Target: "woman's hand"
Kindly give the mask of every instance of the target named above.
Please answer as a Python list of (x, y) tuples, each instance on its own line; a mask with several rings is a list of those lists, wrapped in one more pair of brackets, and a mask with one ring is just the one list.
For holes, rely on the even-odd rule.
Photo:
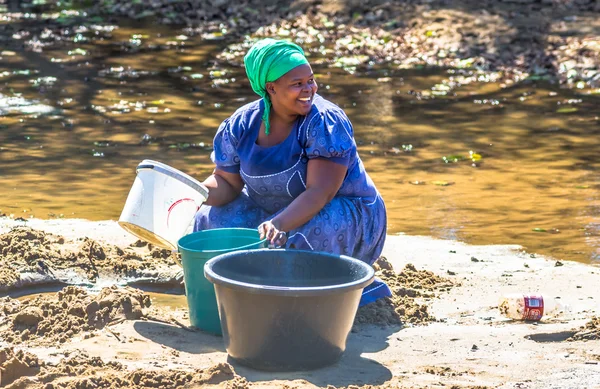
[(274, 217), (271, 221), (277, 227), (277, 231), (281, 230), (289, 232), (294, 230), (305, 224), (317, 214), (333, 199), (340, 188), (343, 182), (347, 172), (347, 166), (322, 158), (315, 158), (308, 161), (307, 173), (306, 190), (297, 197), (281, 212)]
[(266, 221), (259, 225), (258, 230), (261, 239), (266, 238), (272, 246), (279, 247), (284, 246), (287, 241), (287, 235), (284, 231), (280, 231), (273, 222), (270, 220)]

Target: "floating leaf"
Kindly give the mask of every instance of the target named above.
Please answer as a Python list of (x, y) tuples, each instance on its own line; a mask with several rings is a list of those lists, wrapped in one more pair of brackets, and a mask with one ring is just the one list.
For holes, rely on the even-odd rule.
[(459, 68), (467, 68), (472, 67), (473, 63), (475, 62), (475, 58), (466, 58), (468, 59), (463, 59), (459, 61), (456, 67)]
[(566, 75), (568, 79), (570, 79), (574, 78), (578, 76), (578, 74), (577, 70), (573, 69), (569, 69), (571, 70), (568, 70)]
[(461, 161), (465, 159), (465, 157), (461, 155), (450, 155), (448, 156), (443, 156), (442, 158), (445, 163), (455, 163)]
[(555, 112), (560, 113), (571, 113), (579, 111), (577, 107), (561, 107)]
[(325, 17), (321, 19), (321, 21), (323, 24), (323, 26), (330, 29), (335, 27), (335, 23), (327, 18), (328, 17)]
[(141, 19), (153, 16), (155, 15), (155, 12), (151, 10), (145, 10), (139, 13), (140, 14), (135, 15), (135, 19)]
[(574, 187), (577, 189), (587, 189), (590, 187), (587, 185), (578, 185)]
[(197, 74), (192, 74), (190, 77), (193, 79), (200, 79), (204, 77), (204, 75), (199, 73), (195, 73)]
[(339, 67), (347, 67), (360, 65), (368, 60), (368, 57), (364, 55), (356, 55), (358, 56), (346, 57), (340, 57), (335, 59), (334, 66)]
[(426, 182), (424, 181), (409, 181), (410, 184), (415, 185), (425, 185)]
[(283, 28), (280, 28), (277, 33), (278, 35), (283, 37), (287, 37), (291, 35), (291, 31), (287, 29)]
[(206, 40), (220, 40), (224, 38), (224, 34), (221, 32), (211, 32), (213, 33), (208, 33), (202, 34), (202, 38)]
[(444, 91), (448, 91), (452, 88), (448, 85), (444, 84), (437, 84), (432, 87), (432, 90)]
[(547, 230), (542, 228), (533, 228), (532, 231), (537, 232), (547, 232)]
[(481, 160), (482, 158), (483, 157), (479, 154), (472, 151), (469, 151), (470, 158), (473, 162), (477, 162)]
[(84, 56), (87, 55), (87, 51), (83, 49), (79, 48), (76, 48), (76, 49), (68, 51), (68, 55), (80, 55)]
[(551, 78), (550, 75), (540, 74), (536, 74), (528, 77), (527, 76), (527, 80), (535, 81), (544, 80), (548, 80)]
[(227, 73), (227, 71), (223, 70), (213, 70), (215, 71), (210, 71), (210, 73), (209, 73), (211, 78), (219, 78), (225, 76)]
[(437, 186), (449, 186), (454, 184), (452, 182), (442, 181), (432, 181), (432, 185), (433, 184)]

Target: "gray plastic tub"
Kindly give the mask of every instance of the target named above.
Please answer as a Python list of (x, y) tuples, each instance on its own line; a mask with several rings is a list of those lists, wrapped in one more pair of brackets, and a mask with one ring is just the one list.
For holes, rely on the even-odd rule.
[(274, 249), (263, 249), (232, 252), (215, 257), (207, 262), (204, 268), (205, 277), (214, 284), (224, 340), (227, 351), (231, 358), (243, 365), (262, 370), (279, 371), (304, 370), (318, 368), (337, 362), (345, 350), (347, 337), (351, 329), (363, 288), (372, 282), (375, 274), (371, 266), (354, 258), (310, 251)]

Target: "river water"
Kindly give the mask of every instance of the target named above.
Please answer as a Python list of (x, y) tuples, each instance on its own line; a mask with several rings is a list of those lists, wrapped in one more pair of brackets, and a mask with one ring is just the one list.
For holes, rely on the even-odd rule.
[[(600, 136), (598, 91), (564, 89), (539, 81), (528, 81), (509, 86), (495, 80), (497, 75), (465, 69), (338, 68), (327, 64), (323, 57), (311, 56), (321, 94), (343, 107), (353, 122), (360, 155), (387, 204), (389, 234), (429, 235), (476, 244), (521, 244), (530, 252), (588, 263), (600, 262)], [(227, 42), (188, 34), (174, 28), (143, 26), (120, 27), (100, 25), (70, 30), (60, 36), (40, 38), (40, 52), (12, 49), (0, 52), (0, 214), (18, 218), (82, 218), (97, 220), (118, 219), (135, 174), (135, 166), (144, 159), (158, 160), (202, 179), (213, 171), (210, 157), (212, 139), (218, 124), (240, 106), (256, 98), (240, 67), (217, 65), (214, 59)], [(26, 39), (17, 31), (10, 39)]]

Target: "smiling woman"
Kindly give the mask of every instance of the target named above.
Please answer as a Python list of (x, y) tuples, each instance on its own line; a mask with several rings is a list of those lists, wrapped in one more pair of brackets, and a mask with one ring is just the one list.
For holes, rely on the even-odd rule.
[[(214, 150), (211, 157), (216, 166), (214, 173), (203, 182), (209, 190), (209, 198), (196, 215), (194, 231), (230, 227), (244, 227), (255, 228), (274, 245), (292, 248), (348, 255), (371, 264), (380, 256), (386, 236), (386, 212), (384, 203), (358, 155), (351, 122), (342, 109), (317, 94), (317, 86), (312, 69), (300, 47), (290, 42), (270, 39), (264, 39), (255, 44), (243, 59), (252, 89), (262, 98), (240, 108), (221, 124), (214, 139)], [(391, 294), (389, 288), (379, 280), (365, 289), (361, 303), (367, 303)]]

